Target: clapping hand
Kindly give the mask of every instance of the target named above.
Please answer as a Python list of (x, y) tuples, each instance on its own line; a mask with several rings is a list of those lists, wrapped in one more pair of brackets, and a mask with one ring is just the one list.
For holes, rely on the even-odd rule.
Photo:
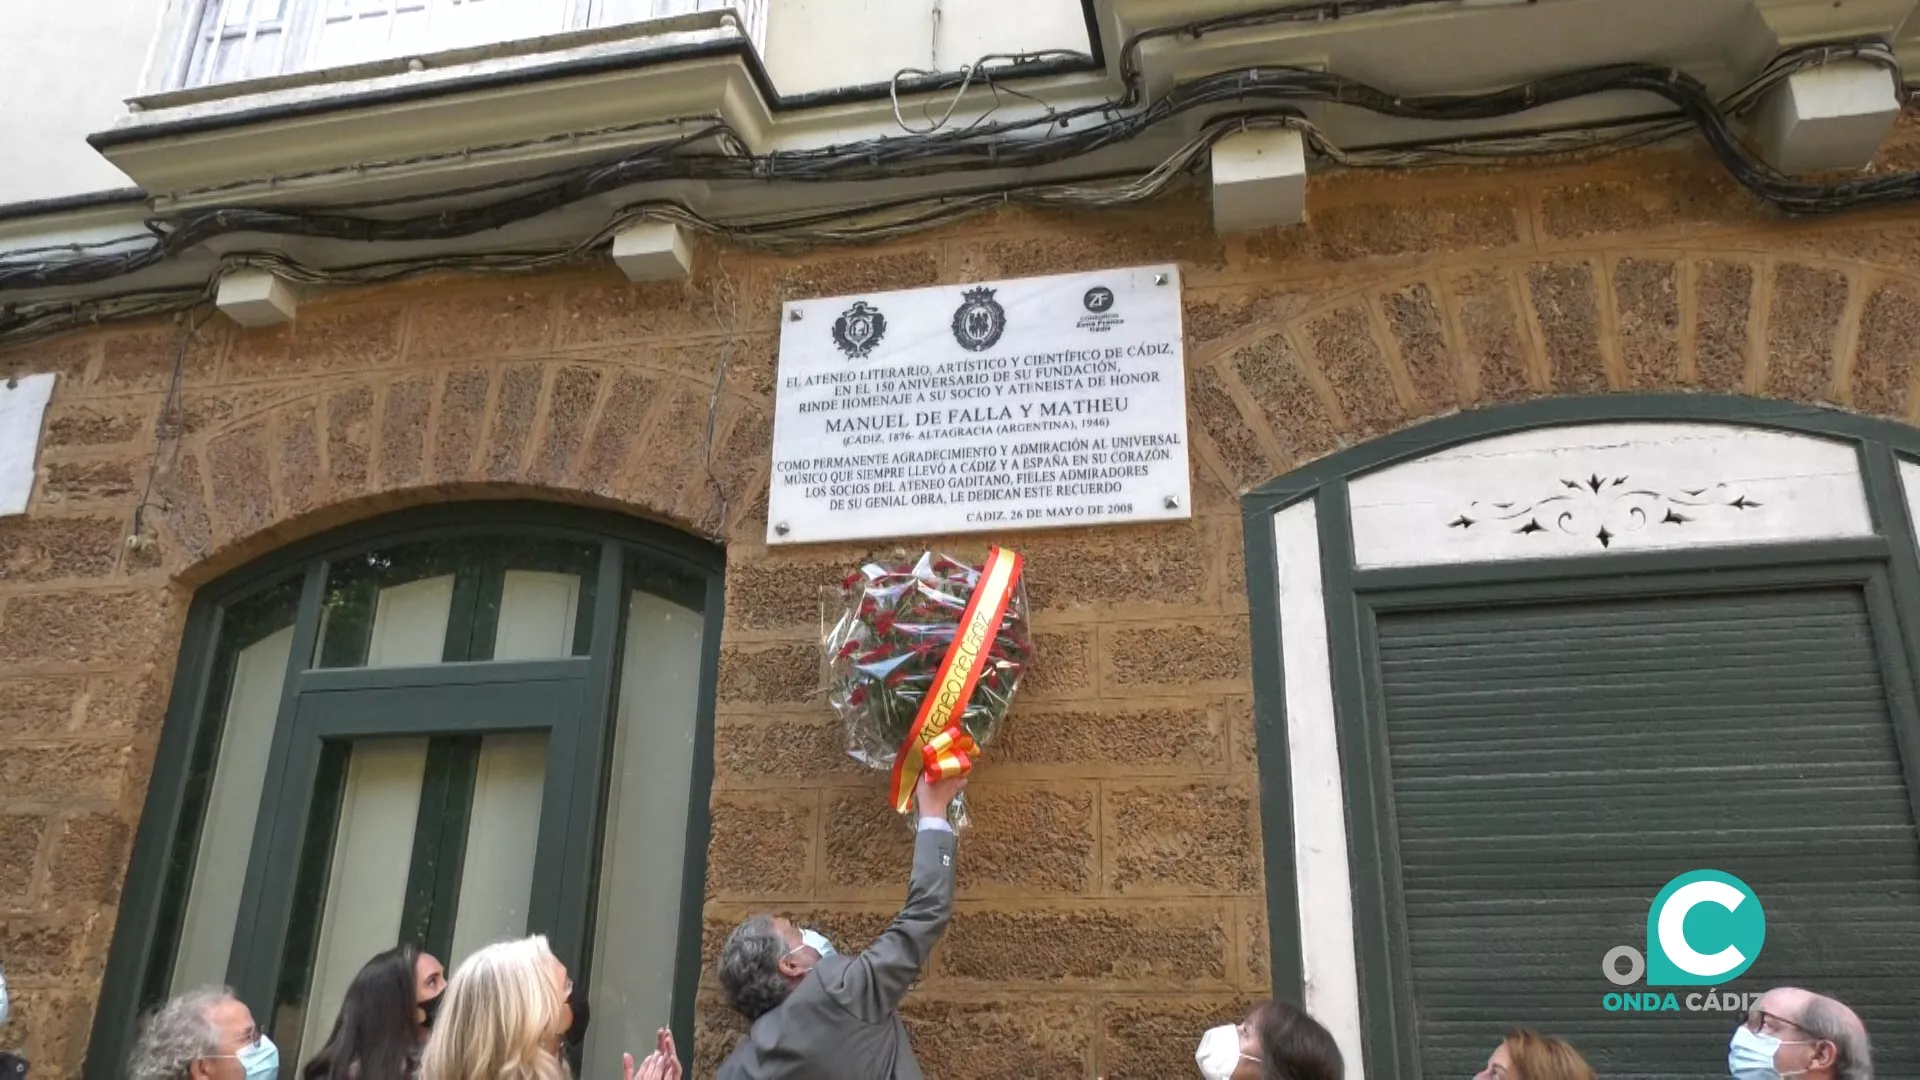
[(663, 1028), (657, 1033), (656, 1050), (645, 1058), (637, 1067), (631, 1054), (623, 1054), (624, 1068), (624, 1080), (681, 1080), (681, 1068), (670, 1031)]

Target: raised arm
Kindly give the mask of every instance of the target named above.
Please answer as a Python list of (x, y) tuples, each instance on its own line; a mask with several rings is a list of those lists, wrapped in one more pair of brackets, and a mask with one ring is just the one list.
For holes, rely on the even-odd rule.
[(906, 903), (889, 928), (846, 968), (843, 1003), (864, 1021), (876, 1022), (894, 1011), (923, 967), (951, 919), (954, 890), (953, 857), (957, 840), (946, 821), (947, 807), (967, 783), (965, 776), (929, 784), (923, 777), (915, 792), (920, 824)]

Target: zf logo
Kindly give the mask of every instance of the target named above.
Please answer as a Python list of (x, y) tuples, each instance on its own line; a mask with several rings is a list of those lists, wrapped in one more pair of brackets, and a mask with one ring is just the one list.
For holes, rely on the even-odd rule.
[[(1601, 965), (1604, 976), (1616, 986), (1632, 986), (1645, 974), (1648, 986), (1707, 986), (1735, 978), (1745, 972), (1758, 958), (1766, 936), (1766, 917), (1755, 891), (1735, 876), (1719, 871), (1705, 869), (1688, 872), (1671, 880), (1656, 896), (1647, 915), (1646, 954), (1626, 944), (1608, 950)], [(1678, 1010), (1673, 994), (1607, 994), (1605, 1005), (1610, 1011), (1621, 1009)], [(1699, 994), (1688, 995), (1688, 1009), (1701, 1009)]]

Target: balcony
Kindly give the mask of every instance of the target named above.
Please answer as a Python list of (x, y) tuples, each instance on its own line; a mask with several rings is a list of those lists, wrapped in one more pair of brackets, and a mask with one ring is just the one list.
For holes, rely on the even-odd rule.
[(271, 81), (269, 85), (282, 86), (308, 81), (290, 77), (406, 58), (418, 58), (713, 11), (734, 10), (747, 39), (759, 50), (764, 44), (768, 0), (197, 0), (184, 11), (161, 91), (181, 91)]

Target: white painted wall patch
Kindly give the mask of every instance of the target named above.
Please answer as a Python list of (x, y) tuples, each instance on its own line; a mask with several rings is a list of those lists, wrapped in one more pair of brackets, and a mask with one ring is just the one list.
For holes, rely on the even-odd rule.
[(1487, 439), (1382, 469), (1354, 480), (1350, 488), (1356, 565), (1368, 568), (1603, 554), (1613, 552), (1816, 540), (1872, 535), (1873, 527), (1852, 445), (1801, 435), (1733, 425), (1666, 423), (1620, 423), (1554, 427)]
[(0, 517), (25, 513), (34, 485), (35, 467), (43, 420), (56, 378), (55, 374), (47, 373), (0, 381)]

